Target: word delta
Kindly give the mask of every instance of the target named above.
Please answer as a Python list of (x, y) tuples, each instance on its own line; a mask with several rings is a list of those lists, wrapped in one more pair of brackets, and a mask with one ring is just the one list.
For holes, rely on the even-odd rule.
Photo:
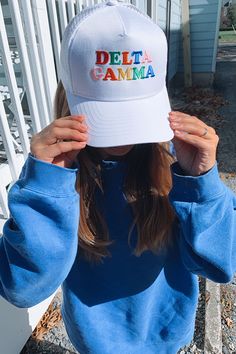
[[(109, 52), (105, 51), (96, 51), (96, 64), (101, 66), (96, 66), (92, 69), (91, 74), (93, 80), (101, 80), (106, 81), (110, 80), (112, 81), (131, 80), (146, 79), (150, 78), (155, 77), (153, 66), (149, 63), (152, 63), (152, 60), (149, 54), (145, 51), (134, 51), (130, 53), (129, 51), (120, 52), (120, 51)], [(119, 67), (115, 70), (114, 67), (107, 67), (107, 65), (128, 66), (124, 70), (124, 67)], [(135, 65), (142, 65), (141, 67), (133, 66)]]

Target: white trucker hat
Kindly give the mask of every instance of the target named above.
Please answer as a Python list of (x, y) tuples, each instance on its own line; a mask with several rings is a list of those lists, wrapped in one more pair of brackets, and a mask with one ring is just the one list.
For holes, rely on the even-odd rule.
[(149, 16), (143, 13), (134, 6), (120, 1), (112, 0), (87, 8), (73, 18), (65, 29), (62, 40), (60, 58), (60, 68), (59, 75), (66, 92), (67, 99), (71, 115), (85, 115), (88, 128), (88, 145), (96, 147), (109, 147), (142, 143), (162, 142), (172, 140), (173, 133), (169, 125), (168, 114), (171, 110), (166, 84), (167, 50), (167, 43), (165, 35), (161, 28), (153, 22)]

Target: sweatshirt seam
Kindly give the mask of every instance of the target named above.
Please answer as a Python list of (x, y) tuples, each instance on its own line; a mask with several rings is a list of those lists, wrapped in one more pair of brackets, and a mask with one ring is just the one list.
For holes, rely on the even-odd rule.
[(210, 199), (206, 198), (204, 199), (203, 197), (201, 200), (201, 198), (196, 201), (197, 202), (193, 201), (192, 203), (205, 203), (206, 201), (208, 202), (209, 200), (209, 202), (216, 198), (220, 197), (218, 196), (223, 196), (225, 194), (223, 190), (223, 193), (222, 191), (218, 193), (209, 198)]
[(34, 156), (33, 154), (29, 153), (29, 158), (31, 158), (31, 162), (33, 159), (35, 165), (36, 164), (40, 164), (42, 163), (45, 168), (45, 164), (48, 168), (48, 165), (51, 169), (51, 166), (55, 167), (57, 171), (62, 171), (70, 173), (77, 173), (78, 171), (78, 167), (74, 168), (71, 167), (67, 167), (59, 166), (55, 164), (42, 160)]
[(35, 193), (38, 194), (51, 197), (58, 198), (65, 198), (73, 196), (76, 196), (76, 193), (70, 194), (63, 194), (59, 195), (49, 194), (42, 191), (40, 191), (27, 187), (23, 186), (23, 188), (22, 189), (30, 191)]
[[(174, 195), (175, 191), (173, 194), (173, 195), (174, 196), (170, 198), (175, 202), (192, 203), (190, 204), (198, 203), (198, 204), (212, 201), (214, 199), (220, 197), (218, 196), (223, 196), (225, 193), (221, 191), (221, 192), (218, 193), (213, 195), (212, 197), (208, 198), (203, 198), (203, 197), (198, 199), (192, 200), (190, 200), (178, 199), (172, 198), (176, 196)], [(171, 193), (170, 194), (171, 196)]]

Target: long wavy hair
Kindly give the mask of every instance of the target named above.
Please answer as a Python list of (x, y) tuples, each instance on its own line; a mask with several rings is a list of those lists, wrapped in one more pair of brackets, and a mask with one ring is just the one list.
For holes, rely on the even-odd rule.
[[(123, 190), (127, 200), (133, 211), (134, 219), (127, 236), (127, 241), (129, 245), (133, 229), (136, 225), (138, 235), (136, 247), (133, 251), (133, 255), (140, 256), (146, 249), (156, 253), (162, 249), (160, 248), (171, 246), (172, 242), (171, 228), (175, 217), (174, 212), (168, 200), (168, 195), (172, 185), (170, 169), (170, 165), (174, 160), (169, 151), (169, 147), (167, 143), (153, 143), (149, 144), (136, 144), (125, 157), (127, 168)], [(109, 247), (113, 242), (109, 237), (108, 229), (104, 219), (96, 206), (94, 195), (97, 187), (103, 192), (103, 188), (101, 176), (101, 157), (98, 149), (88, 146), (84, 149), (76, 156), (79, 164), (79, 170), (76, 181), (76, 189), (80, 196), (80, 216), (78, 233), (79, 243), (78, 242), (80, 255), (89, 261), (97, 263), (101, 261), (106, 257), (111, 255)], [(69, 109), (63, 84), (59, 81), (55, 96), (54, 105), (54, 119), (71, 115)]]

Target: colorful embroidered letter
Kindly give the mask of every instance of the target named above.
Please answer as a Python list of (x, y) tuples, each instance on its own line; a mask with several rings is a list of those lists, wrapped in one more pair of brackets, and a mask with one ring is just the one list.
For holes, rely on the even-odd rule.
[(143, 59), (141, 63), (143, 64), (147, 63), (151, 63), (152, 61), (151, 57), (147, 51), (145, 51), (144, 54)]
[(103, 80), (106, 81), (110, 79), (112, 81), (117, 81), (117, 77), (116, 77), (114, 72), (113, 72), (112, 68), (108, 68), (105, 76)]
[(110, 54), (110, 65), (121, 65), (121, 60), (119, 60), (119, 59), (121, 52), (109, 52)]
[(140, 64), (140, 60), (139, 56), (142, 56), (143, 54), (143, 52), (141, 51), (133, 51), (131, 55), (131, 56), (135, 56), (135, 59), (134, 64)]
[(97, 57), (96, 64), (99, 65), (104, 65), (108, 63), (109, 61), (109, 53), (105, 51), (96, 51)]
[(134, 62), (133, 61), (131, 58), (129, 62), (128, 60), (129, 52), (127, 51), (124, 52), (122, 52), (123, 58), (123, 63), (121, 64), (126, 65), (130, 65)]
[(91, 75), (93, 80), (97, 80), (102, 79), (104, 75), (103, 72), (102, 68), (100, 67), (95, 67), (95, 68), (91, 70)]
[(154, 77), (155, 77), (154, 71), (152, 66), (150, 65), (149, 65), (147, 73), (146, 78), (149, 78), (149, 76)]
[(124, 80), (132, 80), (131, 73), (132, 72), (132, 68), (127, 68), (125, 72), (124, 72), (122, 68), (118, 68), (118, 79), (119, 81)]
[(133, 80), (142, 79), (146, 78), (145, 77), (145, 66), (142, 66), (140, 70), (138, 68), (134, 67), (133, 70)]

